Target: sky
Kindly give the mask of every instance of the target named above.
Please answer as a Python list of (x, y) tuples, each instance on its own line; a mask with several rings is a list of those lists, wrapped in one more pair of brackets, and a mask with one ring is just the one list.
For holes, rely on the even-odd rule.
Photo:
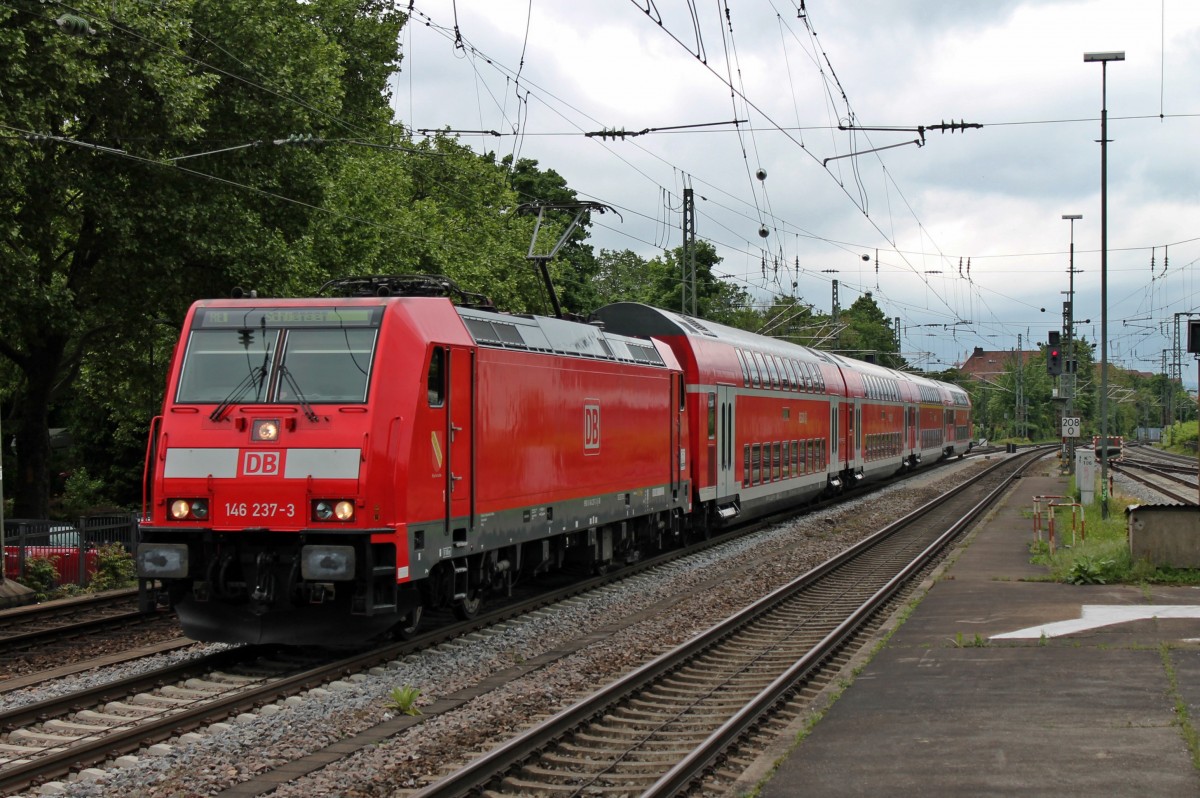
[[(937, 370), (962, 363), (976, 347), (992, 350), (1033, 349), (1063, 326), (1063, 303), (1074, 288), (1075, 335), (1098, 343), (1102, 324), (1101, 285), (1107, 283), (1108, 360), (1121, 367), (1155, 373), (1174, 370), (1194, 389), (1198, 365), (1186, 351), (1188, 313), (1200, 320), (1200, 146), (1200, 4), (1190, 0), (990, 0), (575, 0), (413, 0), (391, 97), (397, 120), (416, 131), (450, 129), (475, 150), (532, 159), (562, 175), (582, 200), (606, 204), (618, 213), (594, 214), (591, 242), (596, 249), (632, 250), (647, 258), (681, 245), (683, 189), (694, 189), (696, 236), (712, 243), (722, 260), (716, 271), (765, 306), (777, 295), (792, 295), (830, 313), (835, 279), (841, 309), (869, 291), (888, 318), (899, 319), (902, 353), (917, 368)], [(1124, 61), (1086, 63), (1084, 53), (1124, 51)], [(1107, 198), (1107, 263), (1102, 257), (1102, 192)], [(1101, 108), (1108, 104), (1108, 147), (1101, 148)], [(1183, 354), (1173, 358), (1177, 323)], [(964, 129), (937, 128), (965, 121)]]

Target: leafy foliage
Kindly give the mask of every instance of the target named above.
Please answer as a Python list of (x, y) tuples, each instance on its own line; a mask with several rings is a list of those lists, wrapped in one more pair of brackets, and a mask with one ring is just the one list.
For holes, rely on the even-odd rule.
[[(533, 160), (477, 155), (447, 133), (415, 141), (393, 121), (387, 81), (402, 61), (397, 42), (407, 16), (394, 0), (183, 0), (163, 5), (124, 0), (84, 0), (73, 8), (97, 33), (70, 37), (53, 21), (60, 7), (30, 0), (0, 5), (0, 113), (6, 125), (0, 146), (0, 412), (17, 446), (12, 514), (36, 518), (98, 504), (137, 505), (147, 429), (158, 408), (185, 312), (196, 298), (228, 295), (236, 285), (270, 295), (311, 295), (330, 278), (367, 273), (439, 273), (515, 312), (549, 312), (545, 286), (527, 257), (536, 217), (516, 210), (529, 203), (570, 204), (578, 198), (560, 173)], [(780, 297), (766, 312), (755, 308), (747, 291), (721, 278), (715, 247), (700, 241), (695, 248), (698, 316), (749, 330), (769, 329), (796, 342), (893, 353), (893, 332), (874, 300), (863, 297), (845, 312), (840, 329), (796, 298)], [(594, 253), (588, 242), (589, 214), (548, 267), (565, 311), (584, 315), (607, 302), (627, 300), (680, 309), (684, 255), (680, 247), (646, 259), (630, 251)], [(539, 234), (539, 249), (557, 241), (575, 213), (549, 211)], [(73, 442), (69, 451), (51, 451), (49, 428), (69, 427)]]
[(418, 716), (422, 714), (420, 710), (416, 705), (416, 701), (422, 692), (417, 688), (406, 684), (402, 687), (393, 687), (389, 694), (388, 700), (384, 706), (410, 716)]
[(60, 574), (54, 560), (49, 557), (31, 557), (26, 560), (24, 574), (21, 582), (34, 593), (35, 598), (39, 601), (45, 601), (52, 593), (60, 580)]
[(57, 503), (56, 514), (69, 518), (75, 518), (104, 503), (105, 484), (102, 480), (91, 476), (86, 468), (81, 467), (69, 474), (66, 478), (63, 492)]
[(90, 591), (98, 592), (133, 586), (136, 582), (136, 567), (133, 556), (125, 547), (118, 543), (102, 546), (97, 552), (97, 565), (88, 587)]
[(1067, 581), (1073, 584), (1106, 584), (1112, 578), (1115, 564), (1113, 560), (1107, 559), (1095, 559), (1084, 555), (1073, 562), (1067, 574)]
[[(171, 350), (187, 307), (194, 298), (226, 295), (236, 284), (269, 295), (306, 295), (332, 277), (368, 272), (442, 273), (516, 311), (540, 310), (541, 283), (525, 258), (534, 219), (512, 213), (525, 189), (536, 198), (574, 196), (560, 176), (531, 162), (496, 163), (443, 136), (414, 145), (392, 124), (386, 82), (399, 64), (398, 34), (406, 18), (391, 0), (316, 0), (300, 4), (277, 0), (185, 0), (167, 5), (92, 0), (76, 9), (98, 31), (94, 36), (68, 37), (54, 24), (54, 7), (27, 0), (0, 7), (0, 70), (6, 77), (0, 111), (13, 134), (0, 140), (0, 371), (12, 409), (5, 430), (17, 438), (15, 513), (35, 518), (48, 516), (54, 473), (88, 473), (105, 483), (104, 501), (129, 504), (140, 495), (140, 459), (150, 418), (159, 406)], [(53, 463), (47, 429), (69, 425), (76, 441), (67, 464)], [(582, 230), (572, 238), (572, 257), (589, 255)], [(543, 232), (557, 238), (562, 224), (553, 220)]]

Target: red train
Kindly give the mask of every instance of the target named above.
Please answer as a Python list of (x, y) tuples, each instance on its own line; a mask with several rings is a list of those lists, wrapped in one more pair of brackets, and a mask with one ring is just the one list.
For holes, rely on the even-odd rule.
[(729, 521), (801, 503), (859, 480), (875, 478), (971, 448), (970, 403), (961, 388), (641, 305), (624, 303), (602, 308), (591, 324), (500, 313), (460, 292), (458, 304), (434, 293), (457, 291), (442, 278), (369, 277), (339, 282), (352, 296), (322, 299), (245, 299), (196, 302), (189, 312), (171, 369), (163, 412), (153, 423), (147, 453), (147, 507), (136, 558), (144, 605), (174, 604), (188, 636), (210, 642), (344, 643), (413, 631), (425, 608), (449, 608), (469, 618), (488, 595), (507, 592), (517, 580), (568, 566), (594, 570), (628, 562)]

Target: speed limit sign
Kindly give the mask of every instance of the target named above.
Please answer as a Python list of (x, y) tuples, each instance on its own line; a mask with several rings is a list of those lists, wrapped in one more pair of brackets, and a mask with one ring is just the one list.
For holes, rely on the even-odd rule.
[(1080, 418), (1076, 417), (1063, 417), (1061, 424), (1061, 433), (1062, 437), (1079, 437), (1080, 431)]

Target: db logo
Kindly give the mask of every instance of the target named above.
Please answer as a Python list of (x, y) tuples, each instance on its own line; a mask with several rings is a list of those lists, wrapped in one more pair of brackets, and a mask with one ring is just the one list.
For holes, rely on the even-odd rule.
[(277, 476), (281, 473), (282, 458), (280, 453), (275, 451), (248, 451), (243, 453), (242, 466), (242, 475), (247, 476), (255, 475), (262, 476)]
[(583, 435), (585, 452), (597, 452), (600, 448), (600, 408), (599, 403), (585, 404), (583, 417), (584, 425)]

